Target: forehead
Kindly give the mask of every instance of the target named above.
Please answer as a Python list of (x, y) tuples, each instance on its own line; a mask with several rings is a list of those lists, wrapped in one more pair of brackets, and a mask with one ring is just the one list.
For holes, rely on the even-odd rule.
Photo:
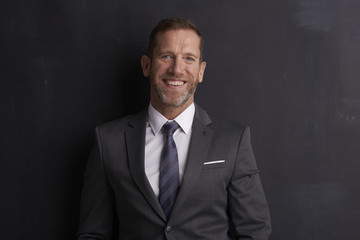
[(160, 50), (164, 50), (167, 48), (187, 48), (187, 49), (200, 52), (200, 38), (195, 31), (186, 29), (181, 29), (177, 30), (170, 30), (163, 32), (158, 33), (156, 37), (156, 44), (155, 49)]

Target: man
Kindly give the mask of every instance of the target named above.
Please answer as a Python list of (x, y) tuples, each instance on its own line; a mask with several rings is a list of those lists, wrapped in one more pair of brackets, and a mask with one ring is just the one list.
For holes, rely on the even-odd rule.
[(196, 26), (189, 21), (179, 18), (171, 18), (160, 21), (150, 35), (148, 54), (141, 59), (141, 65), (145, 76), (149, 78), (151, 83), (149, 108), (142, 112), (96, 127), (96, 143), (91, 154), (86, 168), (80, 216), (79, 240), (90, 239), (114, 239), (154, 240), (171, 239), (184, 240), (267, 239), (271, 231), (269, 213), (251, 146), (249, 128), (233, 122), (209, 115), (194, 102), (194, 93), (198, 84), (202, 82), (206, 65), (202, 60), (203, 40)]

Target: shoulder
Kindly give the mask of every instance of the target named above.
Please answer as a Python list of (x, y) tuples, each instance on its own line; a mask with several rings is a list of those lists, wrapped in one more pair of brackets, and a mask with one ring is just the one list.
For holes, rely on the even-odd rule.
[(223, 117), (217, 114), (208, 112), (203, 109), (197, 105), (196, 106), (196, 118), (200, 119), (200, 121), (206, 125), (214, 130), (220, 130), (224, 132), (230, 133), (233, 132), (237, 134), (241, 133), (249, 128), (248, 126), (236, 121), (229, 119)]
[(104, 135), (114, 134), (118, 134), (125, 131), (138, 125), (143, 126), (145, 126), (146, 120), (146, 111), (144, 108), (144, 110), (138, 113), (124, 116), (118, 119), (103, 123), (97, 126), (96, 125), (96, 130), (99, 134)]
[(216, 114), (210, 113), (209, 114), (209, 115), (212, 121), (212, 124), (215, 126), (220, 126), (224, 128), (235, 129), (239, 130), (243, 130), (246, 128), (248, 128), (248, 126), (243, 124), (243, 123), (235, 121), (235, 120), (228, 119)]
[(232, 142), (236, 142), (241, 141), (245, 139), (246, 141), (250, 140), (250, 127), (239, 122), (222, 117), (215, 114), (209, 114), (210, 117), (212, 121), (212, 123), (208, 126), (213, 129), (215, 133), (215, 136), (221, 136), (227, 139), (231, 139)]

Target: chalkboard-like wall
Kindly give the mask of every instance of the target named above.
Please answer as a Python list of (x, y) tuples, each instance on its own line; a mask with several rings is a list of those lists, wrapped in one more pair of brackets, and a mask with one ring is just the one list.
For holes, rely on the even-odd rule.
[(274, 240), (339, 240), (359, 240), (360, 196), (360, 27), (360, 0), (247, 0), (149, 1), (145, 0), (111, 1), (50, 1), (0, 0), (0, 204), (0, 225), (1, 239), (12, 240), (25, 239), (48, 240), (74, 239), (77, 226), (82, 174), (93, 139), (94, 125), (143, 109), (148, 103), (148, 80), (141, 75), (140, 58), (145, 51), (149, 32), (160, 19), (172, 16), (180, 16), (192, 19), (201, 28), (205, 41), (205, 58), (207, 65), (204, 82), (200, 85), (196, 94), (196, 101), (209, 111), (251, 126), (253, 145), (272, 216)]

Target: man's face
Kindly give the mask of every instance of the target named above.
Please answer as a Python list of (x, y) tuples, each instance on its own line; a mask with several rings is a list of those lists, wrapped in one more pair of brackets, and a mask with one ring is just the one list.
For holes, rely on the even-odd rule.
[(158, 34), (156, 38), (156, 45), (153, 52), (152, 59), (147, 56), (143, 56), (141, 63), (143, 68), (144, 75), (150, 78), (151, 88), (151, 102), (153, 106), (159, 110), (165, 107), (182, 108), (184, 109), (192, 103), (194, 99), (194, 93), (198, 84), (203, 81), (203, 76), (206, 64), (205, 62), (200, 63), (200, 39), (194, 31), (190, 30), (171, 30)]

